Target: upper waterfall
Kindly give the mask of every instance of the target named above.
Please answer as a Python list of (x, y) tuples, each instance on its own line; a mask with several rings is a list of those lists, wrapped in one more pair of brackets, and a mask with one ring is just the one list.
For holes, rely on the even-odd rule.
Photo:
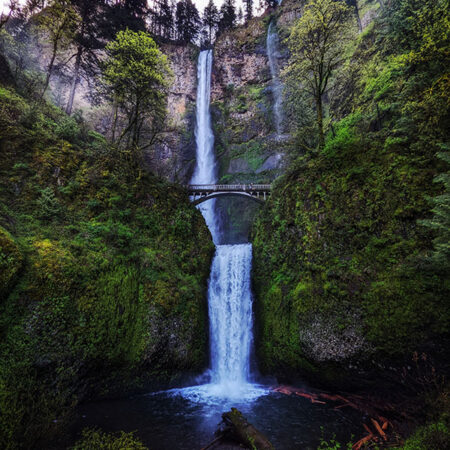
[[(191, 180), (191, 184), (215, 184), (217, 181), (217, 165), (214, 150), (214, 136), (211, 125), (210, 102), (212, 59), (213, 59), (212, 50), (202, 50), (199, 55), (197, 73), (198, 84), (197, 87), (196, 110), (196, 126), (195, 130), (196, 144), (196, 166)], [(219, 230), (217, 218), (215, 212), (215, 199), (202, 204), (199, 208), (203, 215), (212, 235), (214, 243), (217, 244), (219, 237)]]

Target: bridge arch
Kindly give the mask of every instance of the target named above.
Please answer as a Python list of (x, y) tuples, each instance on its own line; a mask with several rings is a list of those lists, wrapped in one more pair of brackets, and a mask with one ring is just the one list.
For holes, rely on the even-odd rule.
[(190, 185), (186, 186), (189, 192), (193, 204), (197, 205), (214, 198), (218, 198), (224, 196), (232, 196), (249, 198), (250, 199), (261, 204), (264, 203), (270, 194), (271, 189), (271, 185), (267, 184), (253, 184), (231, 185), (212, 185)]
[(231, 196), (238, 197), (244, 197), (252, 200), (260, 204), (264, 204), (265, 200), (251, 194), (243, 192), (217, 192), (208, 194), (195, 199), (192, 201), (193, 205), (198, 205), (204, 202), (214, 198), (227, 197)]

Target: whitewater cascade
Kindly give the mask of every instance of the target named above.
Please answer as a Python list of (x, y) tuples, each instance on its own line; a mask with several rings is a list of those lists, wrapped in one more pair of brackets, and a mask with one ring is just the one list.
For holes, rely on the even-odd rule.
[(279, 39), (278, 34), (274, 26), (272, 20), (269, 24), (267, 35), (266, 46), (272, 80), (273, 106), (274, 119), (277, 135), (281, 135), (283, 130), (282, 126), (283, 116), (282, 102), (283, 90), (283, 86), (279, 78), (279, 74), (280, 70), (278, 62), (279, 54)]
[(211, 362), (212, 382), (232, 390), (248, 382), (250, 374), (249, 360), (252, 337), (252, 301), (250, 277), (252, 254), (251, 244), (241, 244), (239, 245), (223, 245), (217, 246), (215, 258), (212, 263), (208, 297), (209, 316), (210, 320)]
[[(211, 125), (210, 104), (211, 77), (212, 65), (212, 50), (205, 50), (200, 52), (198, 61), (197, 76), (198, 81), (196, 103), (196, 126), (195, 130), (196, 144), (196, 166), (191, 180), (191, 184), (215, 184), (217, 181), (217, 164), (214, 152), (214, 136)], [(215, 212), (215, 199), (202, 203), (199, 207), (204, 217), (208, 227), (212, 235), (214, 243), (218, 245), (219, 233), (218, 221)]]
[[(252, 244), (228, 245), (217, 245), (220, 241), (220, 231), (215, 210), (215, 199), (200, 204), (200, 209), (212, 234), (216, 249), (216, 253), (212, 263), (208, 291), (208, 304), (210, 323), (210, 346), (211, 366), (210, 375), (211, 381), (205, 393), (226, 397), (242, 395), (243, 391), (248, 391), (250, 372), (250, 352), (252, 341), (252, 298), (250, 278), (252, 255)], [(210, 106), (210, 98), (212, 55), (212, 50), (205, 50), (200, 52), (198, 63), (197, 120), (195, 135), (197, 147), (197, 165), (191, 180), (191, 184), (208, 184), (217, 182), (217, 165), (214, 153), (214, 138), (211, 125)]]

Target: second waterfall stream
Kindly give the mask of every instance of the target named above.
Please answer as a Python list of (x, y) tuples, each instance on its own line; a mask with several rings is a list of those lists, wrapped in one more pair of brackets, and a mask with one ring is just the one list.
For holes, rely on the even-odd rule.
[[(208, 305), (210, 329), (210, 384), (204, 386), (205, 393), (220, 397), (242, 396), (254, 391), (254, 386), (250, 384), (250, 358), (252, 342), (252, 297), (250, 277), (252, 257), (252, 244), (226, 245), (218, 245), (222, 243), (219, 222), (215, 209), (215, 199), (202, 203), (200, 209), (211, 232), (216, 248), (216, 253), (212, 263), (208, 291)], [(212, 61), (212, 49), (200, 52), (198, 63), (198, 77), (196, 119), (196, 167), (190, 183), (195, 184), (212, 184), (217, 182), (217, 164), (214, 152), (214, 137), (211, 124), (210, 105), (210, 96)]]

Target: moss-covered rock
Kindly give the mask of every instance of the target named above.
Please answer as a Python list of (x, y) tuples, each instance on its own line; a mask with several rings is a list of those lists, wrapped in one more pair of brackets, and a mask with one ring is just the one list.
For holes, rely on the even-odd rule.
[[(443, 188), (432, 181), (443, 167), (435, 155), (448, 140), (448, 103), (443, 102), (441, 84), (447, 84), (445, 62), (438, 57), (435, 64), (412, 62), (401, 54), (402, 49), (389, 47), (385, 33), (392, 15), (387, 9), (386, 16), (360, 36), (348, 51), (353, 54), (351, 67), (342, 66), (337, 73), (333, 93), (338, 94), (341, 104), (329, 106), (337, 118), (321, 151), (311, 151), (297, 158), (285, 175), (277, 180), (271, 197), (255, 224), (253, 235), (257, 323), (259, 328), (257, 349), (264, 369), (269, 372), (312, 373), (316, 379), (345, 382), (346, 370), (357, 370), (364, 374), (367, 369), (383, 370), (402, 365), (415, 348), (443, 354), (450, 326), (446, 305), (450, 289), (448, 273), (442, 268), (432, 267), (428, 258), (432, 249), (432, 234), (419, 222), (430, 215), (429, 197), (439, 194)], [(351, 79), (351, 86), (342, 81)]]

